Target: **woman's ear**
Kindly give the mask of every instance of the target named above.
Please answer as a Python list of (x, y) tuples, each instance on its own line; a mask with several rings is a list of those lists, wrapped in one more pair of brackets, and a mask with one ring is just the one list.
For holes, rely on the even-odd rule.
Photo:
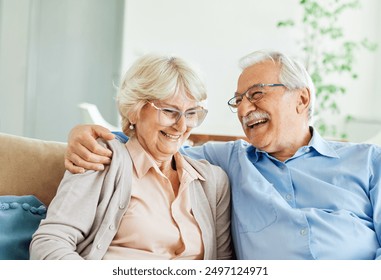
[(308, 88), (303, 88), (298, 91), (299, 95), (298, 97), (297, 112), (300, 114), (306, 111), (308, 111), (308, 109), (310, 102), (310, 92)]
[(132, 124), (136, 124), (136, 123), (138, 119), (138, 113), (136, 112), (129, 112), (128, 117), (129, 122)]

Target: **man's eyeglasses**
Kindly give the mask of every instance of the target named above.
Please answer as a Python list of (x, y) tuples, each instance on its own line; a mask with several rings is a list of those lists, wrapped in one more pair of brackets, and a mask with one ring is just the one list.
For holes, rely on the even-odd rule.
[(186, 126), (192, 128), (199, 126), (204, 120), (208, 112), (208, 110), (200, 107), (198, 108), (186, 110), (187, 111), (183, 112), (173, 108), (162, 108), (158, 107), (152, 102), (148, 101), (149, 104), (158, 111), (158, 118), (160, 125), (165, 126), (171, 126), (177, 123), (184, 114)]
[(240, 105), (242, 101), (244, 96), (248, 99), (249, 102), (253, 103), (257, 102), (264, 96), (266, 92), (264, 91), (265, 87), (275, 87), (286, 86), (283, 84), (266, 84), (260, 83), (262, 84), (255, 84), (249, 88), (246, 92), (242, 93), (243, 94), (236, 93), (236, 96), (235, 96), (228, 101), (229, 108), (230, 108), (232, 112), (237, 112), (237, 109), (239, 105)]

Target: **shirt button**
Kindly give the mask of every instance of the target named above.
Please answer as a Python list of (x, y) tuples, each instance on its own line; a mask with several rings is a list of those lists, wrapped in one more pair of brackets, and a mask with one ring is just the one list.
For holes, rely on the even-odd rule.
[(300, 230), (300, 234), (303, 236), (307, 235), (308, 231), (308, 229), (306, 228), (304, 228)]
[(101, 249), (102, 247), (101, 243), (100, 245), (99, 243), (97, 246), (97, 249)]
[(290, 201), (292, 199), (292, 195), (291, 194), (287, 194), (285, 198), (286, 198), (287, 201)]
[(125, 205), (121, 204), (119, 205), (119, 209), (124, 209), (125, 207)]
[(114, 230), (114, 226), (113, 225), (109, 225), (109, 229), (112, 230)]

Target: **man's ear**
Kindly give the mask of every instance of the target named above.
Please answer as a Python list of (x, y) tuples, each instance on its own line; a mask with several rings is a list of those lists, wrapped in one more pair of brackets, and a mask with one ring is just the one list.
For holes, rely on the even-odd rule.
[(298, 91), (299, 95), (298, 96), (298, 103), (296, 108), (298, 113), (300, 114), (306, 111), (307, 110), (308, 112), (308, 108), (310, 103), (310, 92), (308, 88), (303, 88)]

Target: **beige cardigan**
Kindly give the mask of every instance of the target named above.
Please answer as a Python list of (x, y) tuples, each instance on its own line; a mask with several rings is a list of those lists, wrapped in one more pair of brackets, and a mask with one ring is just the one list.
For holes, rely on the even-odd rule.
[[(49, 207), (46, 219), (42, 221), (39, 228), (34, 235), (30, 247), (30, 259), (102, 259), (115, 235), (118, 229), (121, 219), (128, 207), (131, 194), (132, 162), (125, 145), (114, 139), (103, 144), (108, 146), (113, 152), (113, 158), (110, 165), (106, 167), (104, 171), (87, 171), (83, 174), (72, 174), (66, 171), (57, 193)], [(230, 231), (230, 193), (228, 177), (222, 169), (205, 161), (199, 161), (184, 157), (207, 181), (193, 181), (189, 187), (193, 214), (200, 227), (204, 246), (204, 259), (232, 259), (232, 249)]]

